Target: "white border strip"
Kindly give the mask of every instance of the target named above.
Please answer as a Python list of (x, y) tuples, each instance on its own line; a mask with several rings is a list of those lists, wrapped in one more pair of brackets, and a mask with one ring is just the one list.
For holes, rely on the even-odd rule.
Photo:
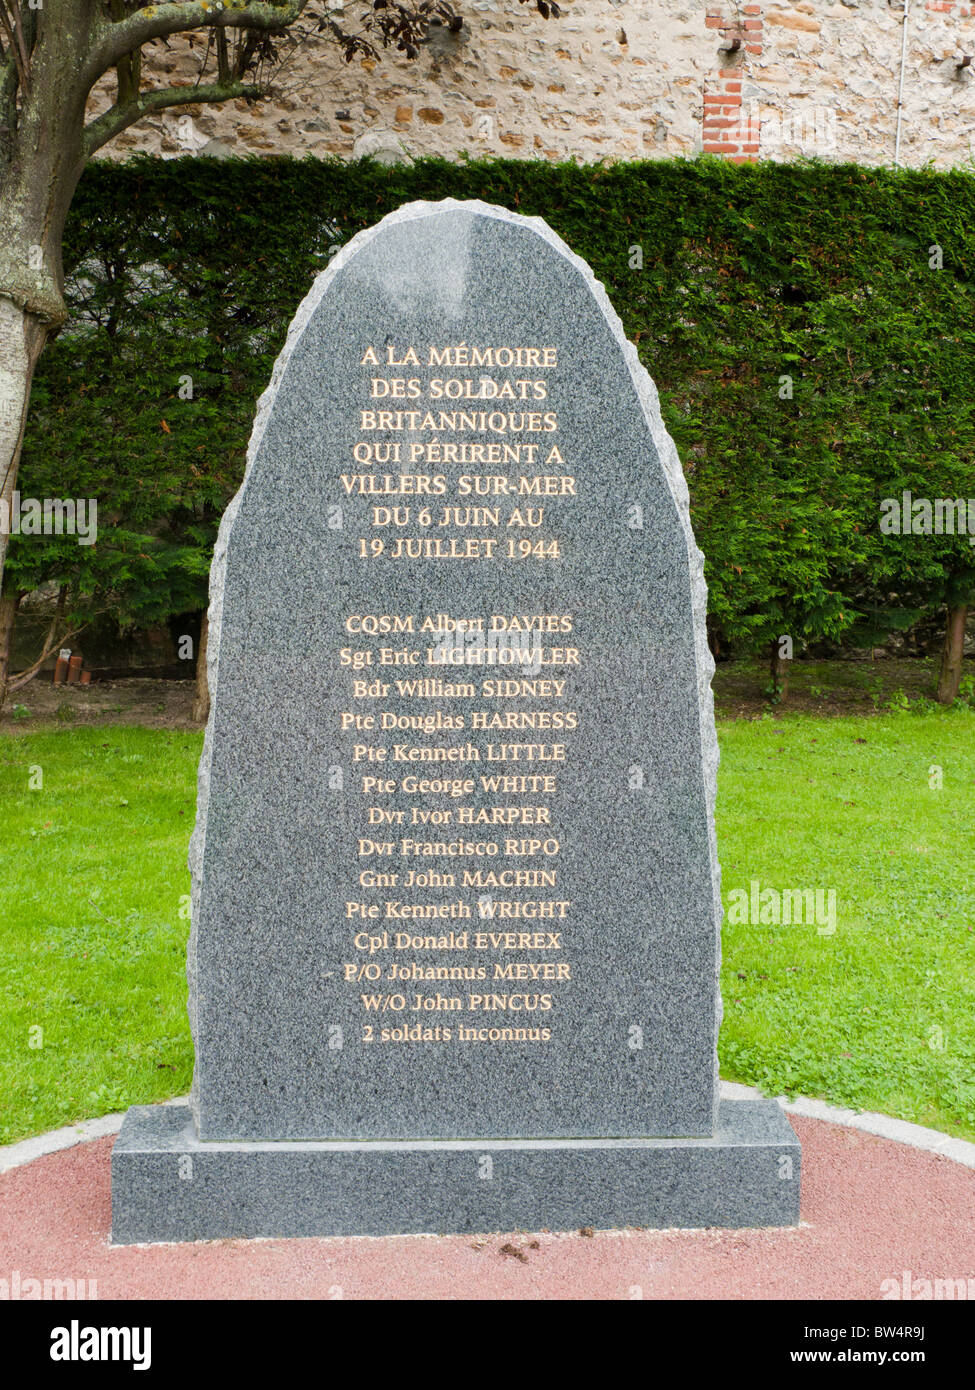
[[(119, 1132), (125, 1117), (124, 1112), (104, 1116), (67, 1126), (5, 1146), (0, 1146), (0, 1174), (26, 1164), (40, 1157)], [(187, 1104), (187, 1097), (178, 1097), (160, 1103), (165, 1104)]]
[[(849, 1127), (945, 1157), (968, 1168), (975, 1169), (975, 1143), (946, 1135), (939, 1131), (874, 1112), (861, 1112), (835, 1107), (815, 1099), (799, 1098), (794, 1102), (780, 1096), (777, 1101), (785, 1112)], [(62, 1128), (9, 1145), (0, 1147), (0, 1174), (26, 1164), (40, 1157), (119, 1132), (125, 1114), (113, 1114)], [(720, 1085), (721, 1098), (725, 1100), (756, 1100), (765, 1098), (757, 1089), (737, 1083), (722, 1081)], [(186, 1104), (187, 1097), (178, 1097), (165, 1104)]]
[(58, 1129), (15, 1143), (0, 1147), (0, 1174), (28, 1163), (39, 1157), (118, 1132), (125, 1117), (121, 1114), (112, 1114)]
[[(936, 1130), (875, 1112), (861, 1112), (832, 1106), (819, 1100), (800, 1097), (791, 1102), (785, 1097), (777, 1097), (778, 1103), (785, 1112), (849, 1127), (945, 1157), (964, 1166), (975, 1169), (975, 1143), (951, 1136)], [(763, 1099), (762, 1093), (754, 1088), (737, 1083), (721, 1081), (721, 1099)]]

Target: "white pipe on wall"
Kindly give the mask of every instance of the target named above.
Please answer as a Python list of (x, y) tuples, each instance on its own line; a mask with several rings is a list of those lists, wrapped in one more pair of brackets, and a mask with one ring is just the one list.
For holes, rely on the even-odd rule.
[(905, 79), (907, 37), (910, 8), (910, 0), (904, 0), (903, 6), (901, 59), (897, 106), (894, 163), (895, 168), (900, 166), (901, 123), (902, 119), (904, 85)]

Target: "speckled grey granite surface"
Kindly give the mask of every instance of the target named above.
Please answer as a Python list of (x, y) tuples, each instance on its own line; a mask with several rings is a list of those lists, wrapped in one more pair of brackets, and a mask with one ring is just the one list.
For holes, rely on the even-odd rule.
[[(716, 763), (702, 560), (690, 531), (684, 475), (659, 413), (656, 391), (592, 272), (543, 223), (475, 202), (407, 205), (354, 239), (319, 277), (300, 308), (258, 410), (244, 483), (221, 525), (212, 575), (209, 664), (213, 708), (200, 769), (198, 819), (192, 846), (193, 931), (189, 954), (190, 1009), (197, 1054), (193, 1106), (204, 1139), (253, 1139), (707, 1135), (714, 1125), (720, 900), (713, 823)], [(581, 717), (551, 803), (559, 841), (558, 888), (537, 895), (572, 901), (571, 917), (560, 925), (573, 979), (554, 988), (551, 1016), (515, 1019), (553, 1027), (550, 1044), (365, 1044), (359, 989), (340, 980), (354, 930), (344, 915), (348, 898), (384, 899), (354, 888), (364, 803), (337, 715), (350, 707), (350, 676), (336, 661), (342, 632), (346, 613), (439, 613), (571, 613), (583, 661), (562, 701), (515, 700), (500, 708), (571, 707)], [(532, 440), (558, 443), (566, 463), (504, 472), (563, 472), (579, 479), (579, 497), (550, 508), (561, 561), (366, 564), (353, 553), (372, 502), (343, 494), (337, 474), (361, 471), (350, 459), (370, 371), (360, 364), (365, 347), (462, 344), (556, 346), (557, 369), (506, 375), (544, 376), (560, 431)], [(512, 1016), (434, 1014), (423, 1023), (511, 1024)], [(373, 861), (367, 867), (463, 868), (440, 861)], [(472, 954), (426, 952), (424, 964), (471, 963)], [(381, 707), (403, 714), (419, 706), (392, 696)], [(343, 529), (330, 529), (325, 518), (336, 503), (343, 507)], [(496, 469), (420, 466), (447, 475)], [(333, 767), (343, 768), (344, 790), (327, 789)], [(445, 712), (464, 712), (472, 702), (436, 701)], [(634, 504), (642, 509), (642, 530), (627, 525)], [(412, 798), (399, 794), (382, 804), (403, 808)], [(641, 769), (642, 788), (628, 786), (632, 767)], [(444, 735), (407, 741), (462, 743)], [(406, 925), (426, 934), (444, 924)]]
[(592, 1228), (752, 1227), (796, 1225), (799, 1216), (800, 1158), (797, 1138), (775, 1101), (722, 1102), (716, 1132), (711, 1139), (355, 1142), (207, 1143), (199, 1142), (188, 1106), (135, 1107), (128, 1114), (112, 1155), (112, 1239), (114, 1244), (269, 1236), (283, 1237), (553, 1230)]
[[(119, 1243), (202, 1238), (619, 1226), (783, 1225), (798, 1221), (799, 1142), (775, 1103), (717, 1102), (718, 971), (721, 907), (713, 819), (717, 763), (702, 561), (689, 527), (687, 488), (651, 382), (592, 272), (543, 224), (483, 204), (447, 202), (404, 207), (342, 249), (302, 303), (257, 414), (244, 483), (221, 525), (211, 580), (209, 668), (212, 708), (199, 775), (198, 820), (191, 847), (193, 925), (188, 956), (189, 1004), (197, 1061), (191, 1105), (131, 1110), (113, 1152), (113, 1239)], [(510, 831), (367, 829), (365, 805), (408, 811), (419, 797), (401, 791), (363, 798), (351, 744), (486, 744), (483, 733), (343, 734), (342, 712), (463, 714), (492, 705), (481, 697), (356, 699), (339, 648), (377, 649), (381, 641), (345, 635), (347, 614), (572, 614), (572, 634), (545, 642), (579, 647), (581, 665), (562, 671), (564, 694), (497, 701), (499, 710), (568, 709), (579, 715), (552, 795), (465, 794), (469, 805), (548, 805), (562, 852), (551, 858), (476, 859), (474, 868), (557, 868), (557, 887), (512, 890), (511, 897), (571, 901), (566, 920), (504, 921), (504, 928), (559, 931), (560, 948), (478, 952), (466, 948), (378, 953), (384, 974), (391, 959), (433, 965), (569, 962), (572, 977), (552, 985), (347, 983), (343, 966), (374, 960), (354, 945), (355, 932), (405, 929), (418, 936), (496, 928), (477, 918), (478, 889), (372, 890), (355, 885), (360, 869), (462, 871), (466, 861), (357, 858), (357, 838), (506, 838)], [(557, 348), (558, 366), (541, 370), (560, 429), (531, 442), (558, 444), (565, 462), (502, 468), (404, 465), (375, 471), (445, 473), (452, 505), (459, 473), (564, 474), (578, 479), (578, 497), (546, 505), (545, 537), (559, 537), (560, 558), (463, 563), (365, 562), (356, 552), (376, 501), (343, 491), (338, 474), (366, 471), (351, 462), (371, 374), (362, 353), (457, 344)], [(551, 993), (549, 1012), (363, 1012), (361, 993), (466, 995), (467, 991)], [(549, 1042), (364, 1041), (363, 1023), (381, 1027), (550, 1026)], [(347, 901), (469, 901), (473, 921), (350, 922)], [(554, 769), (474, 762), (446, 767), (451, 775)], [(479, 667), (406, 673), (480, 683)], [(444, 773), (443, 763), (380, 768), (391, 775)], [(426, 648), (419, 638), (388, 637), (388, 646)], [(399, 371), (428, 383), (432, 371), (411, 365)], [(432, 797), (421, 804), (439, 810), (457, 801)]]

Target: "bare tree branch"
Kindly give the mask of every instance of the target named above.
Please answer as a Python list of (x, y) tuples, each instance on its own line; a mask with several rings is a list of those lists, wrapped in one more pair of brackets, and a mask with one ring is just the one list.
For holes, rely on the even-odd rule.
[(5, 4), (5, 8), (12, 14), (18, 49), (20, 53), (25, 74), (29, 75), (30, 61), (28, 45), (25, 37), (19, 0), (9, 0), (9, 4)]
[(56, 636), (54, 641), (50, 640), (54, 631), (53, 624), (41, 656), (29, 667), (9, 677), (5, 694), (10, 695), (30, 682), (39, 672), (44, 663), (57, 647), (86, 629), (89, 623), (84, 623), (78, 627), (64, 632)]
[(235, 98), (258, 99), (264, 95), (264, 89), (258, 85), (233, 81), (228, 83), (217, 82), (205, 85), (160, 88), (143, 94), (136, 100), (122, 105), (114, 105), (86, 125), (84, 137), (84, 154), (89, 157), (109, 140), (151, 112), (187, 104), (216, 104)]
[[(27, 78), (27, 69), (26, 54), (16, 40), (7, 6), (7, 0), (0, 0), (0, 24), (7, 38), (7, 50), (12, 56), (15, 63), (20, 85), (24, 88)], [(18, 28), (19, 26), (19, 11), (18, 13)]]
[[(116, 104), (121, 107), (138, 98), (142, 50), (136, 49), (118, 60), (115, 66), (117, 91)], [(125, 0), (108, 0), (110, 14), (114, 21), (121, 22), (126, 16)]]
[(13, 54), (7, 54), (0, 71), (0, 150), (5, 150), (11, 139), (16, 123), (16, 96), (20, 81), (19, 69)]
[(239, 79), (249, 70), (253, 58), (261, 44), (262, 40), (260, 36), (252, 31), (243, 30), (239, 33), (237, 48), (234, 61), (234, 73)]
[(57, 647), (86, 628), (88, 623), (59, 634), (58, 630), (64, 620), (68, 586), (63, 584), (59, 590), (56, 607), (40, 657), (29, 667), (23, 671), (9, 676), (2, 694), (4, 699), (27, 684), (39, 671), (47, 659)]
[(274, 32), (284, 30), (297, 19), (306, 6), (307, 0), (284, 0), (278, 5), (265, 0), (250, 0), (249, 4), (235, 0), (223, 5), (220, 0), (184, 0), (184, 3), (173, 3), (144, 7), (120, 21), (99, 26), (88, 60), (100, 73), (117, 64), (119, 59), (153, 39), (168, 37), (177, 33), (198, 28), (244, 29)]
[(217, 55), (218, 69), (218, 81), (222, 84), (226, 84), (232, 80), (228, 51), (228, 43), (226, 31), (216, 30), (214, 34)]

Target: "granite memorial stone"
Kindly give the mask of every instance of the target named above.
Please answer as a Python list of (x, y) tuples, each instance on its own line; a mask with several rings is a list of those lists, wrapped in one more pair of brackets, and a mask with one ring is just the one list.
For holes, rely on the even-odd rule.
[(351, 241), (320, 276), (298, 312), (257, 413), (244, 483), (222, 523), (211, 577), (210, 718), (200, 770), (188, 976), (196, 1068), (190, 1105), (133, 1109), (113, 1153), (113, 1237), (116, 1241), (558, 1227), (793, 1224), (798, 1218), (799, 1148), (774, 1102), (718, 1103), (716, 1048), (721, 907), (713, 819), (717, 761), (701, 555), (690, 531), (686, 483), (650, 381), (593, 273), (542, 222), (478, 203), (409, 204)]

